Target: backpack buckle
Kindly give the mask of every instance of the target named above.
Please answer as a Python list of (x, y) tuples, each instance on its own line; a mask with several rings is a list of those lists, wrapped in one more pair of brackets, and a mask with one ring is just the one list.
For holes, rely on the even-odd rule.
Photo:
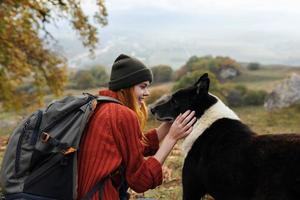
[(72, 147), (68, 147), (67, 149), (61, 151), (64, 155), (71, 154), (69, 153), (73, 153), (78, 150), (76, 150), (76, 149)]
[(41, 134), (41, 142), (43, 143), (47, 143), (50, 138), (50, 135), (48, 133), (44, 132)]

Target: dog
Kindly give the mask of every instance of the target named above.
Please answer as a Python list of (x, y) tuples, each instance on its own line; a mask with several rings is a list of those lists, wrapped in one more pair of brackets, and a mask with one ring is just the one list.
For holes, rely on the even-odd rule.
[(209, 87), (210, 81), (207, 73), (202, 75), (194, 85), (177, 91), (171, 95), (162, 98), (151, 106), (150, 110), (156, 119), (163, 121), (173, 121), (179, 114), (189, 110), (194, 110), (196, 113), (197, 121), (194, 125), (192, 133), (185, 138), (183, 142), (184, 162), (182, 172), (183, 200), (199, 200), (207, 193), (216, 200), (300, 200), (300, 135), (296, 134), (279, 134), (259, 135), (252, 131), (248, 126), (241, 122), (238, 116), (217, 97), (209, 92)]

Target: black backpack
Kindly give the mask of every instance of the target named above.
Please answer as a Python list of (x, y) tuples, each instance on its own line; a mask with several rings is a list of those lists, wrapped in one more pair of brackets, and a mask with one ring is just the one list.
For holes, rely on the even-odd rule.
[[(77, 153), (78, 147), (86, 126), (97, 105), (103, 102), (112, 102), (122, 104), (117, 100), (111, 97), (87, 95), (79, 97), (69, 96), (51, 103), (44, 109), (38, 110), (29, 116), (16, 128), (11, 136), (3, 159), (0, 177), (0, 183), (6, 199), (54, 200), (55, 199), (69, 200), (77, 198)], [(89, 199), (97, 191), (102, 188), (105, 177), (97, 183), (89, 192), (84, 199)]]

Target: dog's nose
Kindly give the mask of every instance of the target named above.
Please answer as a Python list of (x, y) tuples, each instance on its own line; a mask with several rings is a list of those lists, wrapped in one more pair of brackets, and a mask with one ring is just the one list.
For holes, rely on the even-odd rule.
[(155, 109), (152, 107), (150, 107), (150, 110), (153, 115), (155, 114)]

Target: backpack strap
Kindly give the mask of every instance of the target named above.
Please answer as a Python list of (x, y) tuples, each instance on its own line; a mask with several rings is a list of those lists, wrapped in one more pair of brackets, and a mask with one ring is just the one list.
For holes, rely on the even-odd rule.
[(42, 132), (41, 137), (41, 141), (44, 143), (46, 143), (54, 147), (55, 147), (64, 155), (77, 151), (77, 149), (76, 149), (68, 144), (69, 143), (63, 143), (59, 140), (53, 137), (48, 133), (46, 132)]
[[(105, 182), (109, 179), (116, 175), (121, 174), (119, 173), (123, 174), (124, 173), (124, 169), (121, 164), (121, 166), (119, 167), (114, 171), (105, 177), (100, 180), (88, 191), (84, 197), (79, 200), (90, 200), (97, 191), (98, 191), (98, 199), (101, 200), (103, 195), (103, 191)], [(118, 188), (117, 189), (120, 193), (120, 188)], [(126, 192), (127, 190), (129, 188), (126, 188)], [(124, 179), (125, 181), (125, 178)], [(123, 183), (123, 180), (122, 181)]]
[[(114, 172), (112, 173), (98, 181), (87, 193), (81, 200), (90, 200), (97, 191), (99, 192), (98, 195), (99, 195), (98, 199), (101, 200), (103, 195), (103, 193), (104, 183), (105, 183), (107, 179), (111, 178), (113, 176)], [(83, 93), (89, 95), (96, 98), (98, 104), (99, 103), (110, 102), (117, 103), (123, 105), (120, 101), (114, 98), (107, 96), (95, 96), (87, 93)]]
[(110, 178), (110, 175), (107, 176), (103, 178), (94, 185), (83, 198), (80, 199), (83, 200), (90, 200), (97, 191), (99, 191), (99, 192), (98, 196), (99, 195), (98, 199), (100, 200), (102, 199), (103, 191), (104, 184), (107, 179)]
[(96, 95), (98, 96), (88, 93), (89, 92), (84, 92), (81, 94), (86, 95), (92, 98), (97, 100), (98, 103), (105, 102), (113, 102), (123, 105), (120, 101), (112, 97), (100, 95)]
[(112, 102), (117, 103), (122, 105), (122, 103), (118, 100), (114, 98), (106, 96), (97, 96), (97, 101), (98, 103), (105, 102)]
[[(79, 200), (90, 200), (97, 191), (98, 191), (98, 199), (101, 200), (103, 196), (103, 191), (104, 185), (107, 179), (112, 178), (116, 175), (121, 175), (121, 185), (115, 189), (118, 189), (120, 200), (128, 200), (129, 198), (127, 192), (128, 188), (129, 188), (124, 176), (125, 170), (124, 166), (121, 164), (117, 169), (108, 175), (97, 182), (87, 193), (84, 197)], [(113, 184), (115, 183), (113, 182), (112, 182)]]

